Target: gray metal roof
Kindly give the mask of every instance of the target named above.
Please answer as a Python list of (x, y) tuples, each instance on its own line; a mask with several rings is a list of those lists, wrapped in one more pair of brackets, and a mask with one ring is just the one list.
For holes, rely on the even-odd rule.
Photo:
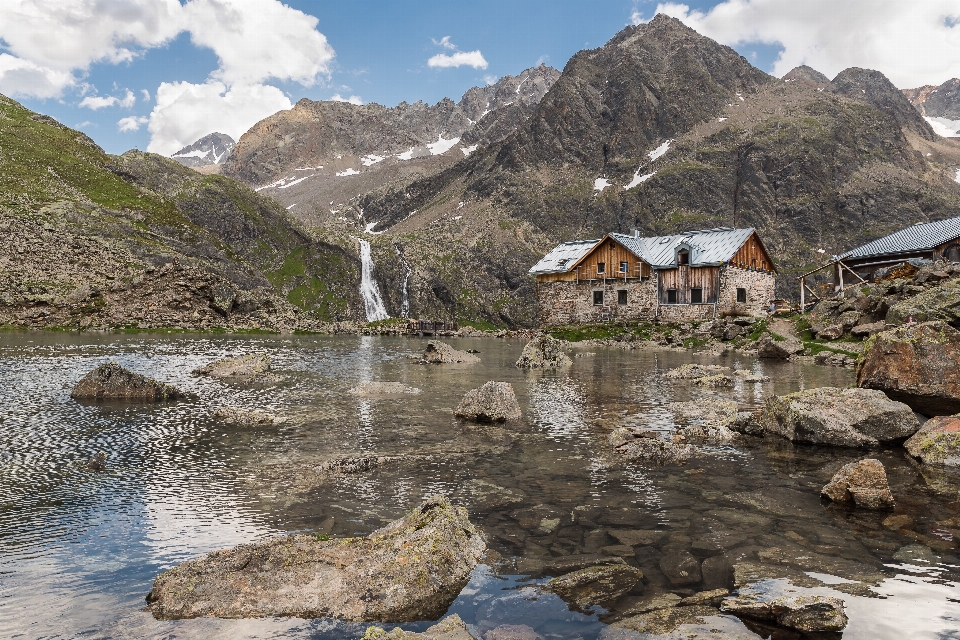
[(935, 222), (916, 224), (856, 248), (837, 257), (839, 259), (854, 259), (893, 254), (908, 253), (932, 249), (951, 240), (960, 238), (960, 216)]
[(671, 268), (676, 266), (676, 251), (682, 244), (690, 249), (690, 266), (713, 266), (723, 264), (730, 260), (750, 236), (754, 232), (754, 228), (738, 229), (720, 228), (692, 231), (677, 235), (640, 238), (633, 236), (615, 233), (609, 235), (623, 244), (655, 268)]
[(568, 271), (582, 258), (601, 242), (601, 239), (567, 242), (559, 245), (551, 251), (527, 272), (532, 275), (558, 273), (564, 273)]

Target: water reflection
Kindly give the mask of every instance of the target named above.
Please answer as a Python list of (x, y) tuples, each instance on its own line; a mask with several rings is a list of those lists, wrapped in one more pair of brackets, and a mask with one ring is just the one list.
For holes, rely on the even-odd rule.
[[(364, 534), (398, 516), (430, 493), (444, 493), (465, 504), (495, 551), (452, 607), (478, 635), (500, 624), (527, 624), (545, 638), (597, 637), (639, 600), (669, 593), (688, 594), (729, 578), (753, 589), (813, 589), (845, 597), (853, 638), (955, 637), (958, 618), (956, 536), (960, 534), (960, 485), (952, 474), (921, 474), (897, 449), (870, 451), (884, 463), (898, 504), (895, 513), (854, 512), (819, 502), (819, 489), (839, 467), (865, 453), (768, 441), (710, 448), (683, 468), (622, 462), (610, 449), (605, 436), (623, 424), (668, 432), (676, 427), (670, 403), (723, 399), (751, 409), (771, 394), (852, 382), (852, 371), (790, 363), (760, 363), (741, 354), (708, 357), (678, 351), (642, 352), (597, 349), (564, 371), (528, 373), (512, 367), (523, 344), (491, 339), (451, 341), (456, 348), (478, 348), (482, 363), (463, 367), (421, 366), (409, 357), (423, 350), (423, 341), (386, 338), (310, 337), (77, 336), (34, 334), (0, 334), (0, 598), (0, 637), (250, 637), (357, 638), (366, 625), (290, 620), (156, 622), (140, 608), (156, 573), (197, 554), (286, 531), (322, 531), (337, 536)], [(642, 569), (645, 582), (602, 618), (571, 611), (558, 597), (539, 591), (559, 558), (594, 554), (618, 556)], [(97, 364), (112, 360), (191, 392), (189, 401), (153, 405), (85, 405), (69, 400), (71, 385)], [(526, 417), (516, 424), (476, 426), (455, 421), (451, 411), (464, 393), (490, 379), (512, 382)], [(278, 379), (265, 386), (243, 387), (189, 375), (191, 370), (214, 359), (250, 352), (270, 353)], [(661, 378), (662, 372), (688, 362), (714, 363), (771, 376), (771, 381), (713, 391)], [(268, 411), (290, 419), (282, 426), (235, 428), (210, 418), (221, 404)], [(398, 381), (425, 390), (420, 396), (359, 398), (346, 392), (360, 381)], [(679, 634), (753, 633), (733, 617), (718, 616), (672, 630)], [(688, 553), (702, 569), (699, 583), (673, 584), (668, 559)], [(328, 473), (322, 465), (339, 456), (371, 456), (384, 461), (357, 473)], [(108, 454), (108, 472), (89, 474), (78, 465), (100, 450)]]

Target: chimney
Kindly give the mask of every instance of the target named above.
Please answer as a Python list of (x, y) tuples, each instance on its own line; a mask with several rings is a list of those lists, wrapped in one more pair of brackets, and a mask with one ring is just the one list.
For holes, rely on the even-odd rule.
[(640, 234), (639, 230), (637, 229), (633, 229), (632, 232), (633, 237), (635, 238), (639, 238)]

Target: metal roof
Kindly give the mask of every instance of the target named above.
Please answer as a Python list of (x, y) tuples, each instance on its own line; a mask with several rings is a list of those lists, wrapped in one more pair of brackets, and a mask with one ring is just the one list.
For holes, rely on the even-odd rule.
[(935, 222), (916, 224), (861, 246), (836, 257), (835, 259), (854, 259), (929, 250), (954, 239), (960, 238), (960, 216)]
[(581, 259), (600, 243), (600, 239), (562, 243), (552, 250), (527, 272), (532, 275), (558, 273), (563, 273), (568, 271)]
[(690, 249), (690, 266), (714, 266), (723, 264), (730, 260), (743, 245), (753, 232), (754, 228), (736, 229), (724, 227), (686, 232), (682, 234), (641, 238), (612, 232), (610, 236), (623, 244), (655, 268), (671, 268), (676, 266), (676, 250), (683, 245)]

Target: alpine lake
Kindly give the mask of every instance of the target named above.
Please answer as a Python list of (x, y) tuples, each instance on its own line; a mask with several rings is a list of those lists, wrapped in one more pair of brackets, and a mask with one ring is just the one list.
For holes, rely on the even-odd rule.
[[(851, 386), (854, 371), (805, 363), (760, 361), (736, 351), (717, 356), (677, 350), (633, 350), (572, 346), (573, 365), (562, 370), (528, 371), (514, 368), (524, 342), (492, 338), (442, 339), (456, 348), (479, 350), (480, 364), (418, 365), (427, 339), (353, 336), (221, 336), (178, 334), (87, 334), (4, 332), (0, 342), (0, 638), (360, 638), (371, 624), (288, 618), (155, 620), (145, 608), (145, 597), (158, 573), (199, 555), (283, 533), (306, 532), (333, 538), (368, 534), (439, 492), (465, 507), (488, 541), (488, 553), (447, 613), (457, 613), (477, 637), (500, 625), (527, 625), (543, 638), (621, 638), (610, 625), (628, 607), (666, 594), (693, 595), (702, 584), (672, 585), (662, 571), (661, 559), (681, 551), (730, 569), (741, 593), (823, 594), (843, 598), (849, 620), (844, 639), (960, 638), (960, 482), (912, 463), (901, 447), (861, 450), (796, 445), (779, 439), (748, 439), (729, 446), (703, 446), (684, 466), (621, 460), (606, 438), (618, 426), (640, 426), (667, 433), (676, 427), (669, 403), (725, 398), (749, 411), (772, 395), (821, 386)], [(558, 559), (579, 554), (614, 554), (643, 570), (643, 582), (610, 609), (577, 610), (542, 588)], [(69, 398), (74, 384), (97, 365), (111, 361), (190, 392), (187, 400), (144, 404), (80, 403)], [(883, 461), (897, 505), (893, 511), (854, 510), (820, 500), (820, 489), (842, 465), (866, 457)], [(453, 410), (464, 393), (490, 380), (511, 382), (521, 405), (521, 421), (479, 426), (454, 419)], [(800, 638), (796, 631), (762, 628), (720, 613), (654, 630), (650, 638)], [(269, 353), (275, 377), (265, 384), (238, 386), (189, 373), (214, 360), (249, 353)], [(771, 381), (710, 390), (661, 377), (668, 370), (692, 361), (767, 374)], [(239, 427), (216, 420), (212, 414), (221, 404), (266, 411), (287, 419), (280, 425)], [(348, 392), (362, 381), (398, 382), (423, 390), (419, 395), (362, 398)], [(309, 471), (344, 455), (382, 458), (382, 464), (351, 472), (320, 474)], [(105, 472), (88, 472), (83, 464), (101, 450), (108, 455)], [(434, 622), (400, 624), (405, 630), (422, 631)]]

